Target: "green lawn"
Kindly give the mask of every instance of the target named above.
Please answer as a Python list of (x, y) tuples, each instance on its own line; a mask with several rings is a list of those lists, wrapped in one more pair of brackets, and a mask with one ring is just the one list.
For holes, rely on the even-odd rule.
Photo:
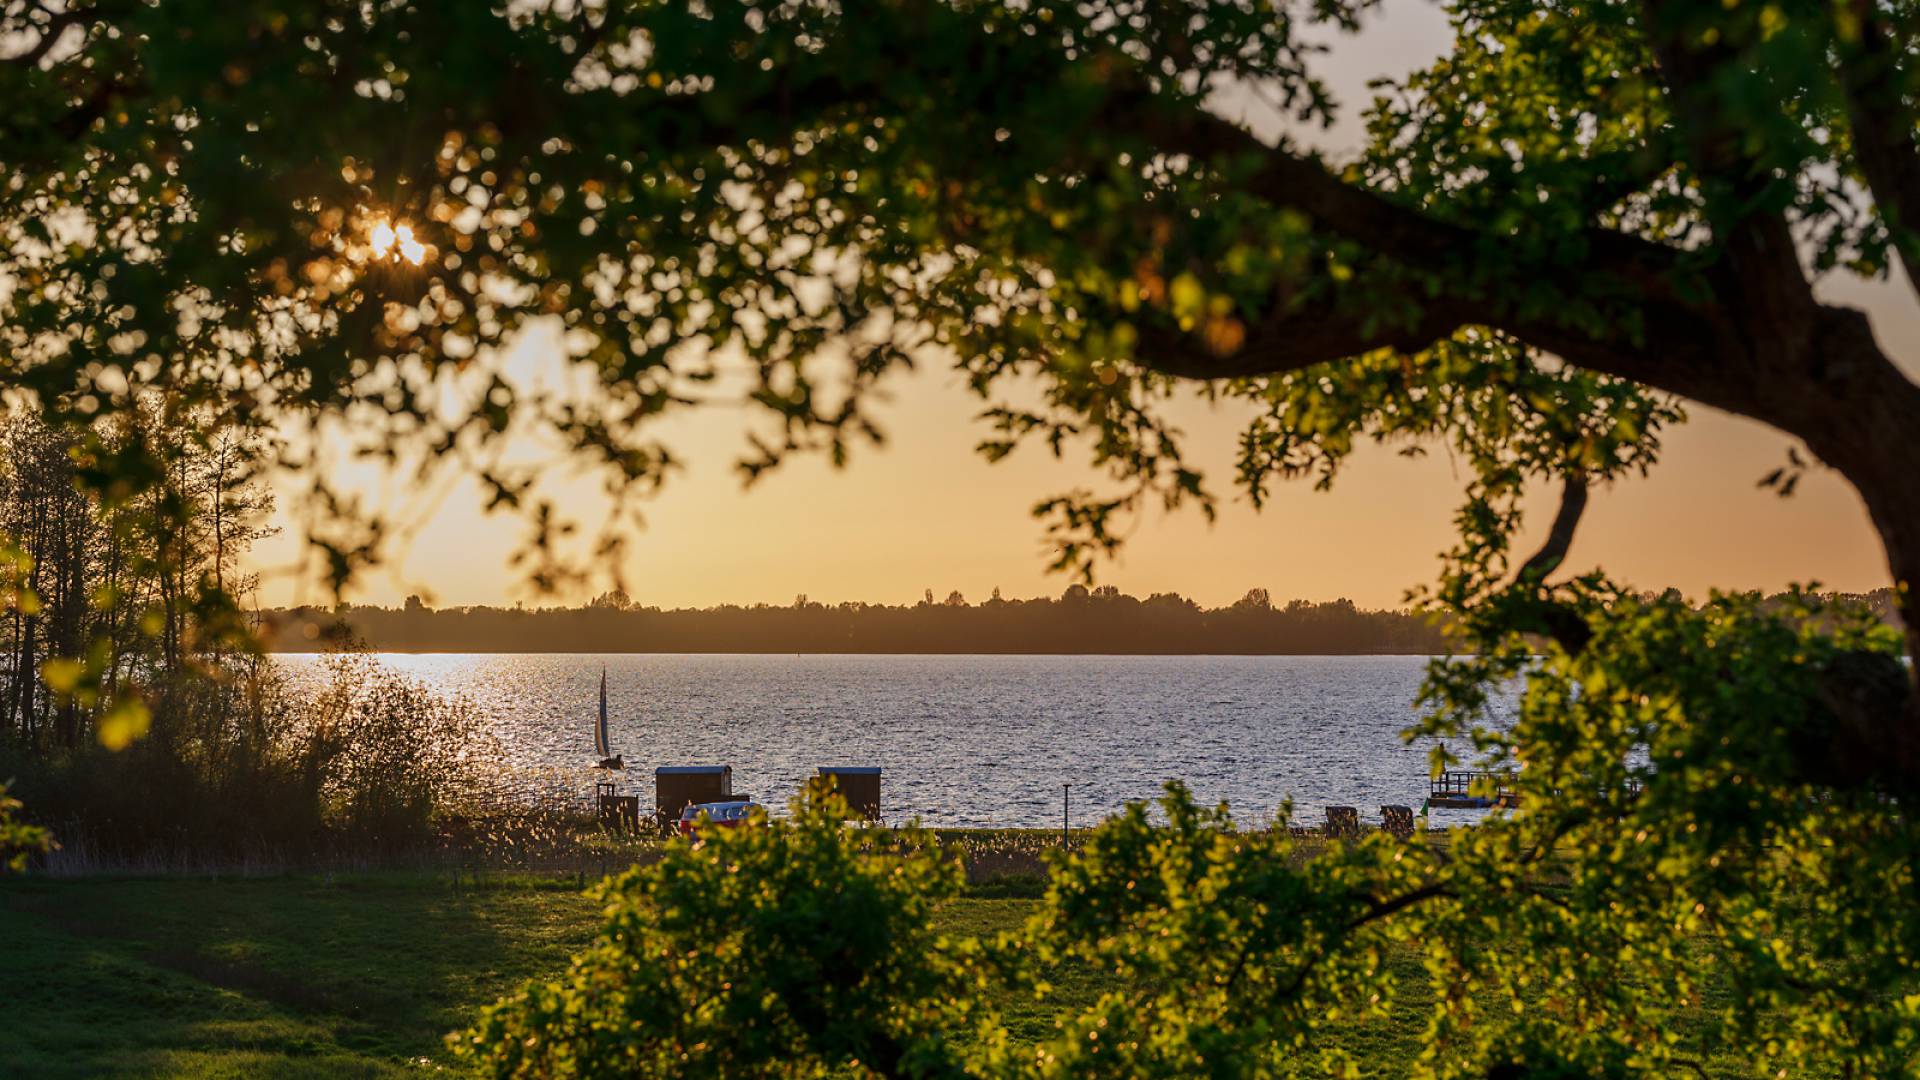
[(559, 970), (592, 936), (597, 912), (574, 885), (520, 880), (457, 888), (444, 878), (394, 873), (335, 878), (13, 880), (0, 887), (0, 956), (5, 956), (6, 1023), (0, 1025), (0, 1076), (381, 1076), (400, 1072), (421, 1058), (442, 1061), (441, 1035), (468, 1020), (475, 1009), (531, 975)]
[[(0, 1032), (0, 1076), (378, 1077), (447, 1067), (441, 1037), (527, 977), (557, 973), (594, 934), (598, 912), (573, 879), (489, 878), (479, 885), (421, 873), (386, 872), (334, 877), (85, 879), (15, 878), (0, 882), (0, 991), (7, 996)], [(1390, 1020), (1338, 1022), (1324, 1033), (1368, 1064), (1372, 1076), (1404, 1076), (1419, 1048), (1426, 994), (1413, 954), (1397, 957), (1406, 994)], [(1034, 1042), (1049, 1035), (1058, 1012), (1083, 1005), (1113, 985), (1112, 978), (1081, 969), (1053, 973), (1054, 992), (1045, 1003), (1013, 997), (1000, 1003), (1014, 1039)], [(1015, 925), (1030, 910), (1032, 885), (1008, 881), (946, 904), (941, 917), (953, 934), (989, 935)], [(1739, 1075), (1730, 1063), (1715, 1062), (1713, 1075)]]
[[(0, 1024), (0, 1076), (380, 1077), (448, 1064), (441, 1037), (527, 977), (556, 972), (594, 935), (598, 911), (572, 880), (500, 879), (457, 886), (446, 878), (406, 872), (336, 877), (11, 879), (0, 885), (0, 956), (5, 956), (5, 1022)], [(983, 898), (952, 900), (943, 913), (953, 933), (990, 934), (1018, 923), (1033, 903), (1029, 898)], [(1057, 1003), (1009, 1002), (1009, 1018), (1018, 1036), (1041, 1037), (1059, 1006), (1084, 1002), (1099, 990), (1085, 973), (1062, 978)]]

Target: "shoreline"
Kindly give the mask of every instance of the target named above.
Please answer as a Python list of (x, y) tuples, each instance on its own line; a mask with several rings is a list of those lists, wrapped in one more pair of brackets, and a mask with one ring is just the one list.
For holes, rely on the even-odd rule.
[(1419, 650), (1341, 651), (1256, 651), (1252, 652), (1182, 651), (1131, 652), (1092, 650), (1045, 651), (1035, 650), (933, 650), (913, 651), (891, 650), (679, 650), (657, 649), (617, 650), (455, 648), (420, 648), (389, 646), (366, 641), (363, 649), (340, 650), (270, 647), (263, 651), (270, 656), (322, 657), (346, 652), (379, 655), (436, 656), (571, 656), (596, 657), (647, 656), (784, 657), (855, 658), (878, 657), (914, 658), (937, 657), (1046, 657), (1051, 658), (1096, 657), (1122, 659), (1185, 658), (1255, 658), (1278, 657), (1345, 658), (1352, 659), (1406, 657), (1433, 659), (1474, 655), (1467, 653), (1437, 653)]

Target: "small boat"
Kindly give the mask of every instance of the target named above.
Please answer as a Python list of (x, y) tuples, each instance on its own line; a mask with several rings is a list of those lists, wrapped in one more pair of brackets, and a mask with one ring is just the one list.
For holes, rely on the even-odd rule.
[(598, 768), (613, 770), (624, 770), (622, 755), (611, 753), (608, 719), (607, 694), (607, 673), (604, 665), (599, 687), (599, 708), (594, 730), (595, 752), (601, 756)]

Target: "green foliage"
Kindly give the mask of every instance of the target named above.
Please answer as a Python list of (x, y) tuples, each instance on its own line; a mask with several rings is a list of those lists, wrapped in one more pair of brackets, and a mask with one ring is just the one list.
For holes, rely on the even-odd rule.
[[(1873, 792), (1838, 790), (1809, 776), (1807, 760), (1822, 757), (1837, 725), (1825, 706), (1824, 673), (1867, 652), (1896, 670), (1897, 635), (1863, 615), (1799, 595), (1769, 611), (1751, 597), (1716, 597), (1698, 611), (1671, 597), (1640, 599), (1583, 583), (1594, 639), (1575, 656), (1556, 650), (1535, 658), (1518, 638), (1478, 656), (1436, 665), (1426, 694), (1435, 708), (1427, 732), (1472, 735), (1494, 761), (1516, 764), (1523, 809), (1455, 837), (1452, 888), (1478, 902), (1423, 929), (1448, 983), (1497, 989), (1515, 1015), (1493, 1019), (1493, 1004), (1450, 998), (1435, 1016), (1435, 1044), (1498, 1054), (1506, 1043), (1543, 1047), (1583, 1070), (1620, 1074), (1669, 1069), (1721, 1052), (1742, 1054), (1757, 1074), (1913, 1076), (1920, 1044), (1920, 909), (1914, 885), (1920, 838), (1892, 800)], [(1699, 1001), (1708, 972), (1729, 982), (1732, 997), (1692, 1046), (1679, 1044), (1669, 1023), (1675, 1004)], [(1519, 674), (1527, 680), (1511, 727), (1476, 723), (1487, 686)], [(1542, 994), (1558, 1008), (1523, 1008), (1522, 991)], [(1515, 949), (1489, 948), (1492, 937), (1517, 933), (1524, 945)]]
[[(1482, 0), (1453, 4), (1454, 51), (1376, 98), (1366, 152), (1348, 168), (1251, 138), (1205, 109), (1216, 87), (1256, 92), (1294, 123), (1330, 122), (1335, 104), (1309, 68), (1321, 37), (1357, 27), (1369, 4), (883, 2), (869, 5), (653, 2), (512, 9), (253, 1), (240, 5), (8, 10), (5, 27), (36, 46), (0, 70), (0, 92), (21, 103), (0, 132), (0, 220), (15, 236), (0, 275), (26, 283), (2, 300), (15, 379), (57, 414), (95, 425), (162, 392), (251, 428), (352, 412), (356, 447), (372, 458), (444, 461), (477, 469), (495, 504), (528, 516), (531, 578), (547, 586), (616, 562), (623, 522), (610, 522), (586, 560), (566, 557), (573, 522), (538, 489), (538, 471), (485, 452), (515, 430), (541, 429), (601, 468), (614, 492), (646, 494), (669, 480), (680, 459), (656, 433), (667, 414), (719, 404), (749, 405), (742, 474), (755, 477), (796, 451), (845, 456), (882, 436), (867, 401), (889, 373), (930, 360), (953, 362), (980, 398), (996, 460), (1024, 442), (1081, 450), (1106, 481), (1041, 501), (1059, 567), (1085, 576), (1122, 541), (1121, 519), (1150, 502), (1211, 510), (1217, 498), (1163, 408), (1196, 380), (1246, 420), (1236, 481), (1258, 503), (1273, 477), (1331, 474), (1359, 440), (1454, 441), (1476, 467), (1473, 519), (1509, 531), (1517, 480), (1574, 472), (1606, 479), (1647, 465), (1679, 392), (1725, 389), (1684, 362), (1657, 363), (1654, 320), (1680, 306), (1691, 328), (1742, 306), (1723, 295), (1732, 227), (1759, 208), (1819, 242), (1822, 263), (1882, 271), (1898, 215), (1862, 199), (1848, 99), (1869, 76), (1898, 88), (1911, 74), (1866, 52), (1877, 36), (1911, 37), (1911, 12), (1763, 4), (1579, 5)], [(311, 533), (338, 585), (379, 555), (388, 533), (317, 476)], [(583, 397), (514, 384), (487, 351), (544, 320), (589, 390)], [(1661, 48), (1700, 50), (1713, 161), (1690, 145)], [(136, 453), (95, 477), (141, 488), (165, 473)]]
[(329, 656), (326, 685), (302, 704), (282, 701), (284, 731), (280, 748), (307, 786), (324, 822), (355, 846), (404, 850), (429, 845), (455, 814), (482, 814), (488, 809), (489, 775), (501, 757), (498, 745), (484, 728), (482, 715), (463, 700), (446, 700), (364, 654)]
[(949, 1036), (967, 1019), (974, 956), (936, 934), (931, 919), (936, 902), (959, 889), (960, 867), (930, 850), (919, 833), (846, 828), (844, 806), (830, 800), (803, 808), (789, 823), (710, 830), (698, 846), (675, 844), (657, 864), (612, 878), (599, 889), (608, 917), (599, 937), (560, 980), (535, 982), (489, 1010), (456, 1047), (498, 1076), (696, 1075), (701, 1076), (817, 1076), (865, 1066), (886, 1075), (934, 1075), (953, 1071), (956, 1050)]
[(1198, 808), (1179, 784), (1169, 784), (1163, 825), (1153, 825), (1143, 804), (1097, 828), (1083, 849), (1056, 867), (1054, 882), (1018, 949), (1002, 950), (1035, 961), (1077, 960), (1113, 973), (1123, 987), (1069, 1018), (1056, 1038), (1039, 1048), (1032, 1072), (1055, 1076), (1157, 1077), (1340, 1074), (1356, 1065), (1352, 1050), (1317, 1030), (1333, 1021), (1385, 1017), (1392, 980), (1386, 973), (1384, 917), (1437, 891), (1425, 880), (1436, 869), (1423, 849), (1401, 847), (1378, 836), (1354, 844), (1338, 843), (1311, 858), (1295, 850), (1285, 828), (1240, 833), (1225, 811)]
[[(957, 872), (908, 835), (847, 830), (815, 811), (686, 846), (604, 885), (606, 925), (561, 981), (537, 981), (488, 1011), (455, 1045), (497, 1075), (816, 1075), (1135, 1076), (1361, 1075), (1354, 1030), (1404, 1012), (1402, 998), (1428, 1001), (1425, 1047), (1406, 1075), (1461, 1078), (1519, 1064), (1531, 1075), (1636, 1076), (1735, 1060), (1766, 1074), (1911, 1076), (1916, 1048), (1915, 837), (1871, 807), (1768, 786), (1767, 753), (1736, 767), (1705, 751), (1738, 724), (1782, 732), (1778, 687), (1766, 674), (1787, 650), (1822, 647), (1802, 627), (1728, 603), (1703, 615), (1669, 603), (1626, 607), (1603, 633), (1637, 637), (1652, 650), (1639, 662), (1547, 663), (1512, 730), (1482, 734), (1531, 748), (1519, 781), (1526, 809), (1434, 842), (1369, 837), (1297, 849), (1287, 829), (1241, 831), (1224, 811), (1199, 808), (1176, 783), (1151, 816), (1144, 805), (1102, 824), (1075, 853), (1056, 859), (1052, 883), (1027, 923), (977, 948), (934, 938), (929, 918)], [(1015, 1045), (995, 1004), (1011, 994), (1048, 998), (1057, 973), (1074, 967), (1106, 975), (1108, 989), (1062, 1013), (1057, 1029), (1027, 1048)], [(1676, 717), (1670, 694), (1747, 656), (1759, 665), (1729, 679), (1724, 712), (1693, 725)], [(1666, 664), (1676, 637), (1687, 638), (1689, 661)], [(1423, 967), (1394, 963), (1410, 951)]]
[(20, 801), (7, 794), (7, 784), (0, 784), (0, 872), (10, 871), (15, 873), (25, 870), (31, 857), (46, 853), (52, 845), (52, 838), (48, 830), (19, 821), (18, 816), (22, 807)]
[(59, 824), (68, 859), (78, 866), (197, 864), (204, 861), (274, 863), (342, 855), (358, 858), (419, 855), (452, 841), (473, 847), (479, 833), (505, 828), (513, 817), (539, 818), (535, 809), (514, 804), (498, 790), (513, 779), (500, 774), (498, 748), (482, 728), (482, 716), (461, 700), (445, 700), (362, 654), (337, 654), (311, 685), (292, 685), (270, 667), (235, 664), (170, 686), (158, 734), (120, 749), (82, 746), (69, 754), (36, 754), (23, 747), (0, 745), (0, 774), (11, 770), (35, 820)]
[[(1553, 372), (1508, 335), (1473, 331), (1386, 359), (1367, 341), (1420, 322), (1444, 283), (1459, 281), (1570, 326), (1633, 318), (1633, 305), (1568, 272), (1587, 223), (1579, 205), (1557, 199), (1487, 271), (1474, 244), (1409, 258), (1363, 250), (1262, 186), (1263, 145), (1213, 137), (1204, 153), (1166, 146), (1166, 131), (1194, 129), (1210, 86), (1254, 84), (1296, 122), (1330, 121), (1334, 103), (1309, 70), (1314, 36), (1356, 26), (1366, 4), (1085, 5), (1071, 2), (823, 5), (637, 3), (510, 13), (405, 2), (380, 9), (257, 1), (236, 8), (91, 10), (77, 20), (76, 50), (33, 68), (0, 67), (0, 90), (26, 103), (0, 132), (0, 159), (21, 179), (0, 194), (0, 218), (22, 236), (0, 271), (31, 283), (4, 303), (17, 348), (45, 341), (18, 377), (49, 405), (87, 421), (135, 407), (146, 389), (219, 405), (224, 420), (252, 427), (353, 409), (356, 444), (371, 457), (432, 456), (479, 470), (496, 503), (531, 520), (529, 573), (550, 586), (580, 572), (559, 549), (570, 525), (524, 470), (482, 452), (514, 429), (546, 429), (626, 492), (654, 491), (679, 464), (655, 430), (663, 415), (722, 402), (752, 406), (740, 468), (751, 478), (798, 450), (844, 457), (881, 436), (867, 399), (892, 370), (950, 357), (982, 400), (995, 459), (1025, 440), (1084, 450), (1108, 484), (1043, 501), (1061, 567), (1084, 575), (1119, 542), (1118, 519), (1149, 501), (1211, 509), (1216, 497), (1160, 410), (1183, 386), (1177, 350), (1225, 362), (1268, 326), (1323, 313), (1364, 322), (1347, 363), (1213, 383), (1205, 391), (1252, 406), (1240, 482), (1258, 498), (1268, 478), (1338, 461), (1359, 435), (1426, 436), (1464, 425), (1484, 444), (1555, 422), (1560, 396), (1530, 392), (1542, 380), (1611, 411), (1626, 444), (1667, 418), (1656, 395), (1586, 371)], [(485, 352), (540, 319), (553, 319), (591, 395), (543, 393), (507, 381)], [(1471, 216), (1501, 179), (1422, 145), (1433, 175), (1373, 165), (1364, 182)], [(378, 555), (384, 532), (318, 476), (312, 534), (339, 585)], [(1529, 122), (1501, 133), (1569, 159), (1559, 190), (1605, 168), (1645, 124), (1586, 147)], [(592, 561), (605, 566), (622, 533), (610, 522)], [(7, 18), (27, 37), (44, 21), (32, 10)], [(136, 485), (144, 471), (129, 459), (112, 476)], [(1448, 113), (1417, 130), (1452, 131)], [(46, 140), (48, 125), (83, 138)]]

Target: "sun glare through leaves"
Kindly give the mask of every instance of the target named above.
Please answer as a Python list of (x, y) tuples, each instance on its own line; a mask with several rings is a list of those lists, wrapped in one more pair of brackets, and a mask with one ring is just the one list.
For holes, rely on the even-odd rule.
[(378, 222), (368, 232), (368, 242), (374, 258), (402, 260), (417, 267), (422, 264), (427, 254), (425, 245), (417, 240), (411, 226), (405, 223), (393, 224), (383, 220)]

